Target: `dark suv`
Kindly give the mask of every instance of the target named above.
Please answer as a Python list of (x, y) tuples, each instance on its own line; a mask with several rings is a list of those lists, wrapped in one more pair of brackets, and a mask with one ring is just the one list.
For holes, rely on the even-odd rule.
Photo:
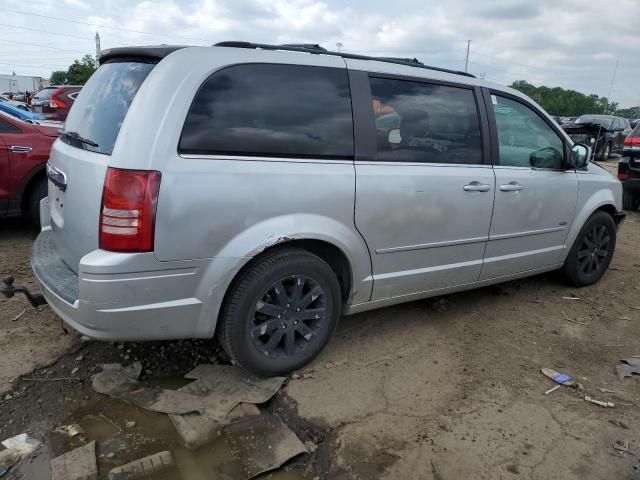
[(59, 121), (63, 122), (66, 118), (70, 109), (83, 86), (79, 86), (64, 85), (59, 87), (48, 87), (38, 93), (33, 97), (32, 104), (32, 111), (41, 114), (49, 120)]
[(623, 153), (618, 165), (618, 177), (621, 181), (623, 186), (623, 208), (626, 210), (637, 210), (640, 205), (640, 124), (637, 124), (632, 133), (625, 139)]
[(576, 119), (570, 124), (563, 127), (572, 140), (577, 143), (585, 143), (591, 145), (594, 153), (594, 157), (601, 160), (607, 160), (612, 153), (621, 153), (623, 149), (625, 137), (631, 133), (631, 127), (628, 120), (620, 117), (605, 115), (582, 115)]

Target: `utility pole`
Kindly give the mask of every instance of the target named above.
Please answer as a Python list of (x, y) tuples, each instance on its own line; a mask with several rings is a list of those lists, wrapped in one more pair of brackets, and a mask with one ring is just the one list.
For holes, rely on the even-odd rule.
[(467, 72), (468, 70), (468, 66), (469, 56), (470, 46), (471, 40), (468, 40), (466, 52), (465, 69), (464, 71)]
[(100, 46), (100, 37), (98, 32), (97, 31), (95, 36), (96, 52), (96, 62), (98, 62), (101, 49)]

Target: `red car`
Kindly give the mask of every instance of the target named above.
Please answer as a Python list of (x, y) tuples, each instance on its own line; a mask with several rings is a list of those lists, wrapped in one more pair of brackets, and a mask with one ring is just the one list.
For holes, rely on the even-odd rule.
[(70, 109), (83, 86), (64, 85), (60, 86), (47, 87), (36, 94), (31, 101), (31, 108), (34, 113), (39, 113), (49, 120), (59, 121), (63, 122), (66, 118)]
[(58, 128), (28, 123), (0, 112), (0, 216), (14, 216), (26, 213), (34, 223), (39, 225), (39, 204), (41, 199), (47, 196), (47, 180), (45, 168), (49, 157), (51, 147), (58, 135)]

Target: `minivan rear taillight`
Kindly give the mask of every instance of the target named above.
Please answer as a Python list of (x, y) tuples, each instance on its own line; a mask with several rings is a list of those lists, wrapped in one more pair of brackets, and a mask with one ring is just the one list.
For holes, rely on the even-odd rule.
[(619, 162), (618, 165), (618, 179), (621, 180), (627, 180), (629, 177), (629, 167), (628, 163), (624, 162)]
[(161, 176), (160, 172), (155, 171), (120, 169), (110, 167), (107, 171), (104, 183), (101, 208), (99, 229), (99, 245), (101, 249), (118, 252), (149, 252), (154, 250), (154, 230), (156, 206)]
[(65, 108), (66, 104), (57, 96), (61, 93), (62, 93), (62, 88), (58, 88), (60, 89), (55, 90), (53, 94), (51, 95), (49, 103), (50, 108)]

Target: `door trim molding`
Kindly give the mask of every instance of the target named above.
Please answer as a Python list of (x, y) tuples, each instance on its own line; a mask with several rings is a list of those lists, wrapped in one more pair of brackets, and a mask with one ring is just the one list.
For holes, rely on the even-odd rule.
[(563, 225), (565, 226), (561, 226), (543, 229), (512, 233), (507, 234), (489, 235), (489, 241), (507, 239), (520, 237), (537, 235), (556, 232), (562, 231), (567, 229), (567, 225)]
[(374, 250), (378, 254), (393, 253), (414, 250), (427, 249), (432, 248), (452, 246), (485, 242), (489, 240), (489, 236), (484, 236), (482, 237), (478, 237), (463, 239), (449, 241), (435, 242), (414, 245), (394, 247), (389, 247)]

